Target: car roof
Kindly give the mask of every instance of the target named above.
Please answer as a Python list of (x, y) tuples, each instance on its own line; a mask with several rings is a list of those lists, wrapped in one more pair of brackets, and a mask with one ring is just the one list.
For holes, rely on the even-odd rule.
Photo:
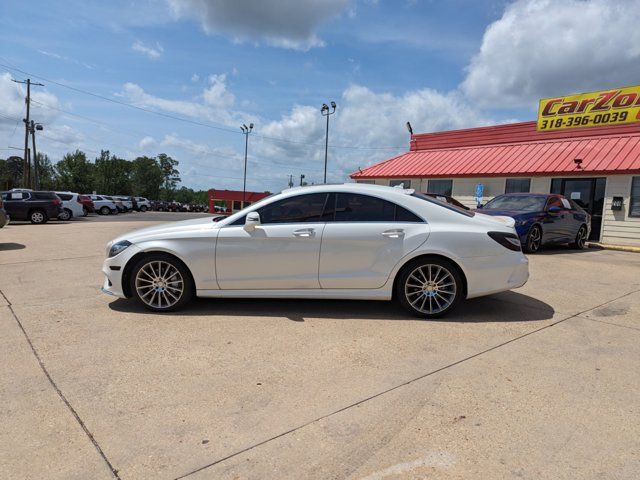
[(507, 196), (505, 195), (514, 196), (532, 196), (543, 197), (558, 196), (562, 197), (562, 195), (561, 194), (549, 193), (537, 193), (519, 192), (516, 192), (512, 193), (505, 193), (500, 196)]
[(366, 192), (374, 194), (377, 193), (381, 194), (404, 195), (409, 195), (414, 193), (415, 189), (405, 189), (397, 187), (393, 187), (378, 185), (358, 183), (341, 183), (337, 184), (332, 184), (312, 185), (293, 187), (282, 191), (281, 194), (298, 193), (316, 193), (342, 191)]

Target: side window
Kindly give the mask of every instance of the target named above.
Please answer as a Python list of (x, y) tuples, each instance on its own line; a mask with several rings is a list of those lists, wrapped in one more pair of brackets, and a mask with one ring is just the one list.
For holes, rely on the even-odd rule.
[(22, 193), (24, 192), (11, 192), (8, 199), (11, 200), (21, 200), (27, 196)]
[(637, 177), (632, 177), (632, 183), (630, 195), (629, 208), (629, 217), (640, 217), (640, 176), (635, 176)]
[(396, 213), (395, 220), (396, 222), (419, 223), (425, 222), (419, 217), (413, 213), (398, 205), (396, 205)]
[(560, 198), (555, 196), (550, 198), (547, 202), (546, 209), (547, 210), (552, 207), (556, 206), (560, 208), (564, 208), (564, 206), (562, 203)]
[(507, 178), (505, 186), (505, 193), (530, 193), (530, 188), (531, 178)]
[(404, 180), (390, 180), (389, 185), (389, 186), (394, 187), (402, 185), (402, 188), (409, 189), (411, 188), (411, 180), (406, 179)]
[(280, 200), (259, 209), (261, 224), (292, 223), (320, 222), (328, 194), (323, 193), (301, 195)]
[(430, 179), (432, 180), (428, 180), (427, 189), (429, 194), (430, 193), (447, 196), (452, 196), (452, 180), (434, 179)]
[(61, 193), (57, 194), (60, 199), (64, 201), (68, 201), (72, 199), (73, 197), (73, 196), (69, 194), (64, 194)]
[(384, 221), (391, 222), (395, 220), (395, 204), (382, 199), (365, 195), (348, 193), (338, 193), (336, 203), (335, 222), (380, 222)]

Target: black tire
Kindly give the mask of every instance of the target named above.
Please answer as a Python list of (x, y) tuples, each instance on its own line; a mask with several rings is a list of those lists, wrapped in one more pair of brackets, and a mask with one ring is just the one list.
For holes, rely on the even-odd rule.
[(40, 209), (35, 209), (29, 212), (29, 219), (32, 224), (43, 224), (47, 223), (48, 219), (47, 215), (45, 211)]
[(83, 216), (86, 217), (88, 216), (88, 212), (89, 213), (87, 208), (85, 207), (83, 207)]
[(107, 206), (104, 206), (99, 209), (99, 213), (102, 215), (108, 215), (111, 213), (111, 209)]
[(579, 230), (573, 243), (570, 244), (570, 247), (575, 249), (582, 250), (585, 248), (587, 239), (587, 227), (584, 225), (582, 225)]
[(143, 205), (138, 209), (142, 212), (146, 212), (147, 210), (147, 206)]
[(464, 284), (461, 273), (455, 263), (439, 258), (421, 257), (411, 261), (403, 267), (398, 275), (395, 287), (395, 296), (400, 305), (412, 315), (419, 318), (426, 319), (439, 318), (451, 312), (458, 304), (464, 295)]
[(132, 296), (146, 309), (156, 312), (167, 312), (177, 310), (183, 307), (193, 299), (195, 290), (192, 276), (184, 264), (171, 255), (160, 253), (152, 253), (138, 260), (131, 270), (129, 281), (129, 286)]
[(67, 221), (71, 219), (72, 217), (72, 212), (68, 209), (64, 208), (58, 216), (58, 219), (62, 221)]
[(542, 230), (538, 225), (534, 225), (528, 232), (526, 242), (524, 246), (524, 252), (532, 254), (538, 252), (542, 244)]

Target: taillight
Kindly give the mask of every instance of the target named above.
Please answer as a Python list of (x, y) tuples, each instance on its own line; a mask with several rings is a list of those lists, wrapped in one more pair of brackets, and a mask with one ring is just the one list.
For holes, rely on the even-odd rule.
[(506, 248), (513, 251), (521, 251), (521, 245), (519, 237), (516, 234), (503, 232), (494, 232), (492, 231), (487, 234), (494, 240)]
[(63, 202), (59, 199), (54, 199), (53, 202), (54, 205), (61, 205), (62, 203)]

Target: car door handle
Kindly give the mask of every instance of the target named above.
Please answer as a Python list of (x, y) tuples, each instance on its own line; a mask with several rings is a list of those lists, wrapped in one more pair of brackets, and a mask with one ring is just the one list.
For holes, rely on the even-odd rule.
[(304, 229), (300, 229), (293, 232), (293, 235), (297, 237), (309, 237), (314, 236), (315, 232), (315, 229), (311, 228), (308, 228)]
[(393, 229), (391, 230), (387, 230), (383, 232), (382, 231), (382, 235), (388, 238), (399, 238), (404, 235), (404, 230), (402, 229)]

